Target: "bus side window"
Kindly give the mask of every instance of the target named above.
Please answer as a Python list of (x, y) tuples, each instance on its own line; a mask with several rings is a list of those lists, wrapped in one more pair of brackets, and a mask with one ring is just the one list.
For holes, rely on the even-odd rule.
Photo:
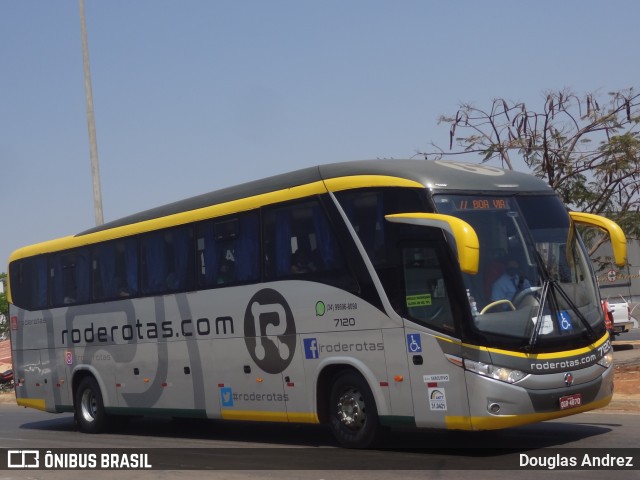
[(48, 268), (47, 257), (41, 255), (16, 261), (11, 263), (9, 271), (13, 301), (16, 306), (28, 310), (38, 310), (48, 307)]
[(137, 243), (136, 239), (130, 238), (97, 245), (92, 249), (93, 300), (106, 300), (136, 296), (138, 292), (138, 266)]
[(49, 260), (49, 290), (51, 295), (50, 302), (52, 306), (57, 307), (88, 302), (90, 297), (89, 284), (89, 270), (88, 249), (82, 249), (73, 252), (65, 253), (60, 253), (52, 255)]
[(388, 226), (384, 216), (389, 214), (422, 211), (431, 211), (426, 201), (423, 189), (386, 187), (387, 188), (346, 190), (335, 194), (369, 256), (372, 263), (377, 267), (391, 261), (388, 243)]
[(194, 253), (191, 228), (187, 227), (179, 227), (179, 228), (163, 230), (146, 235), (141, 238), (142, 282), (142, 294), (169, 293), (190, 290), (193, 286), (193, 277)]
[(402, 291), (399, 266), (401, 262), (397, 248), (396, 228), (385, 220), (385, 215), (421, 211), (432, 211), (427, 202), (423, 189), (389, 187), (384, 188), (346, 190), (335, 194), (374, 267), (387, 296), (395, 311), (404, 312), (404, 296)]
[(198, 286), (202, 288), (213, 288), (259, 281), (260, 275), (259, 250), (260, 252), (259, 221), (258, 212), (250, 212), (236, 216), (204, 222), (198, 226), (197, 235), (197, 268)]
[(384, 245), (385, 244), (384, 231), (384, 206), (383, 193), (376, 191), (357, 191), (344, 193), (339, 196), (343, 207), (352, 225), (369, 256), (370, 259), (374, 265), (378, 265), (386, 260)]
[(437, 251), (431, 247), (404, 247), (402, 251), (403, 271), (405, 290), (405, 306), (409, 317), (431, 328), (453, 334), (455, 330), (450, 302), (447, 292), (446, 286)]
[(318, 201), (315, 199), (279, 207), (265, 208), (264, 223), (264, 236), (266, 275), (268, 281), (283, 278), (297, 278), (329, 284), (344, 288), (352, 288), (356, 283), (348, 270), (331, 225)]

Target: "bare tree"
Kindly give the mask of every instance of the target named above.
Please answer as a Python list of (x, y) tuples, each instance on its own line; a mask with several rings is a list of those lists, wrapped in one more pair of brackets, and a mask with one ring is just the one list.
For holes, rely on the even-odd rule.
[[(516, 162), (524, 163), (535, 175), (546, 180), (566, 203), (577, 210), (604, 215), (619, 223), (628, 236), (640, 238), (640, 95), (632, 89), (609, 93), (604, 99), (592, 93), (579, 96), (568, 90), (546, 93), (541, 111), (535, 110), (521, 102), (513, 102), (500, 98), (493, 100), (489, 109), (483, 109), (470, 104), (462, 104), (454, 116), (442, 116), (438, 122), (450, 125), (449, 152), (434, 144), (436, 151), (427, 153), (421, 152), (426, 158), (476, 153), (482, 156), (482, 163), (497, 159), (506, 168), (513, 169)], [(590, 240), (590, 249), (592, 253), (606, 239), (595, 234)]]

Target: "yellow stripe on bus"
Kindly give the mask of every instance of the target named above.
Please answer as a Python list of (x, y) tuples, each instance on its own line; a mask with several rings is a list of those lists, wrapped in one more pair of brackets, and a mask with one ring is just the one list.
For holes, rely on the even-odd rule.
[(45, 399), (39, 399), (21, 398), (17, 398), (16, 401), (19, 406), (37, 409), (39, 410), (46, 411), (46, 404)]
[(339, 177), (325, 180), (324, 182), (328, 190), (336, 192), (355, 188), (378, 187), (404, 187), (425, 188), (424, 184), (408, 179), (399, 177), (380, 175), (355, 175), (351, 176)]
[(575, 356), (592, 352), (605, 343), (609, 338), (606, 332), (601, 338), (589, 346), (576, 349), (552, 353), (530, 354), (519, 352), (511, 351), (488, 347), (469, 344), (464, 343), (447, 338), (441, 337), (437, 337), (437, 339), (465, 347), (474, 349), (508, 356), (531, 359), (541, 360), (550, 359), (565, 358)]
[(306, 197), (327, 192), (322, 180), (312, 183), (223, 203), (219, 204), (130, 224), (80, 236), (69, 236), (21, 248), (15, 251), (10, 258), (10, 262), (23, 258), (41, 254), (70, 249), (92, 244), (165, 228), (182, 225), (258, 208), (262, 206)]
[(248, 197), (223, 203), (134, 223), (80, 236), (68, 236), (24, 247), (17, 250), (10, 256), (9, 263), (22, 258), (74, 248), (142, 233), (209, 219), (255, 209), (263, 206), (302, 198), (327, 192), (327, 188), (333, 191), (337, 191), (356, 188), (384, 186), (425, 188), (418, 182), (398, 177), (379, 175), (356, 175), (318, 181), (289, 188)]
[(612, 398), (612, 395), (600, 400), (575, 408), (551, 412), (541, 413), (511, 415), (499, 416), (501, 415), (476, 417), (452, 416), (445, 417), (446, 425), (448, 429), (464, 430), (495, 430), (513, 427), (560, 418), (579, 413), (603, 407), (609, 404)]
[(288, 413), (287, 415), (289, 422), (296, 423), (302, 423), (319, 424), (320, 422), (318, 417), (316, 413)]
[(271, 422), (311, 423), (318, 424), (319, 420), (316, 413), (288, 413), (284, 412), (262, 411), (240, 410), (226, 410), (222, 409), (221, 414), (222, 418), (226, 420), (258, 421)]

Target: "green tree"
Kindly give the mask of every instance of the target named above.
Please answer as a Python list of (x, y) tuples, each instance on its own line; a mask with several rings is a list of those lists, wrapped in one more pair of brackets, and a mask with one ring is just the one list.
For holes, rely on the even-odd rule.
[[(461, 104), (454, 116), (441, 116), (439, 122), (450, 126), (450, 139), (448, 152), (435, 144), (436, 151), (423, 154), (427, 157), (449, 155), (477, 154), (481, 156), (480, 162), (497, 161), (510, 170), (522, 162), (535, 175), (545, 180), (559, 195), (565, 203), (576, 210), (603, 215), (617, 222), (630, 238), (640, 238), (640, 95), (631, 89), (608, 93), (604, 98), (593, 93), (578, 96), (568, 89), (545, 93), (541, 106), (537, 110), (522, 102), (515, 102), (500, 98), (493, 100), (487, 110), (467, 103)], [(606, 237), (591, 230), (586, 236), (592, 253), (607, 239)]]

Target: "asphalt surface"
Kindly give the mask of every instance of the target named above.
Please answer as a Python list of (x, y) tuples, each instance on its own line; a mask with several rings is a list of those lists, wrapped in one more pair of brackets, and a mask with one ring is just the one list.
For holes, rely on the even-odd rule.
[(612, 342), (614, 353), (614, 363), (619, 366), (640, 365), (640, 340), (626, 340), (623, 338)]

